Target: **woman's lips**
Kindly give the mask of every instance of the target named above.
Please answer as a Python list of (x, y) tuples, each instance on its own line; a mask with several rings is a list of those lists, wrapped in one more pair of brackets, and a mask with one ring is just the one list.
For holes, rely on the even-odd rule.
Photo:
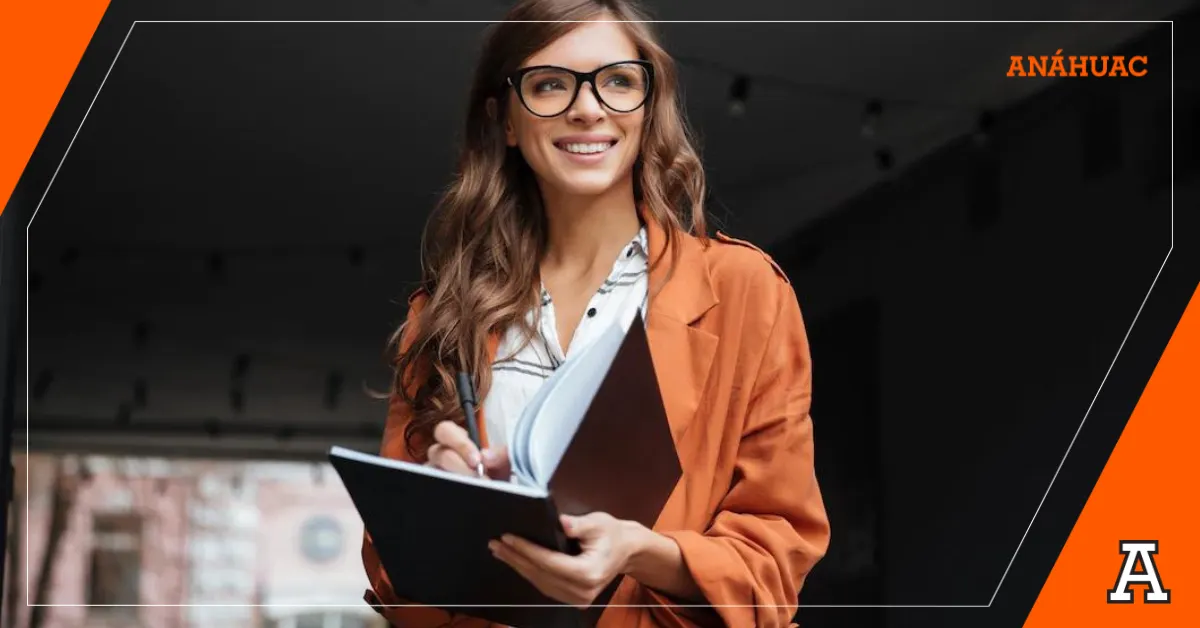
[(616, 144), (617, 140), (610, 139), (597, 141), (559, 141), (554, 143), (555, 147), (561, 152), (565, 154), (570, 161), (583, 164), (589, 164), (601, 161)]

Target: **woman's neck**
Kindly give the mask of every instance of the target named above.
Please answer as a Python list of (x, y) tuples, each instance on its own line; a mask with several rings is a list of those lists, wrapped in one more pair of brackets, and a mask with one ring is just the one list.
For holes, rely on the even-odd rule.
[(641, 225), (631, 189), (623, 190), (618, 187), (609, 193), (592, 197), (568, 196), (543, 193), (548, 228), (547, 249), (542, 261), (543, 268), (568, 275), (583, 277), (598, 269), (608, 269), (619, 252), (636, 234)]

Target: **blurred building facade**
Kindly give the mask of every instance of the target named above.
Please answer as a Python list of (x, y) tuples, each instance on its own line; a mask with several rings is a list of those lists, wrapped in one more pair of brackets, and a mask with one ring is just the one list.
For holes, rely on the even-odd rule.
[[(325, 465), (260, 462), (74, 457), (36, 455), (15, 457), (15, 492), (9, 536), (10, 558), (5, 579), (4, 628), (178, 627), (285, 628), (372, 628), (385, 625), (361, 600), (367, 581), (360, 562), (361, 521), (335, 474)], [(44, 563), (48, 543), (55, 547), (52, 560)]]

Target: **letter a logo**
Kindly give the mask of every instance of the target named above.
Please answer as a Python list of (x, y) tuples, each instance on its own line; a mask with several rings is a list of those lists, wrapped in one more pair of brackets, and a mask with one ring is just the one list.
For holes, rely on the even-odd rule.
[[(1170, 603), (1170, 590), (1164, 589), (1152, 556), (1158, 553), (1158, 541), (1121, 541), (1120, 546), (1124, 559), (1115, 587), (1108, 592), (1107, 603), (1133, 603), (1133, 595), (1129, 588), (1131, 584), (1147, 584), (1143, 597), (1143, 603)], [(1141, 570), (1134, 570), (1140, 562)]]

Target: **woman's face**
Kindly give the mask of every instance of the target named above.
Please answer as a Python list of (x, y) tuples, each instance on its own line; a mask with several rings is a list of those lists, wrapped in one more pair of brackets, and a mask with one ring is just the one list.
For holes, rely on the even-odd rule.
[[(544, 188), (548, 186), (559, 194), (592, 196), (602, 194), (617, 185), (629, 182), (639, 152), (646, 105), (627, 113), (617, 112), (599, 103), (589, 83), (580, 86), (577, 98), (562, 114), (549, 118), (535, 116), (522, 105), (515, 88), (510, 90), (506, 133), (508, 145), (518, 147)], [(521, 67), (551, 65), (587, 73), (615, 62), (639, 59), (636, 46), (617, 22), (586, 22), (525, 60)]]

